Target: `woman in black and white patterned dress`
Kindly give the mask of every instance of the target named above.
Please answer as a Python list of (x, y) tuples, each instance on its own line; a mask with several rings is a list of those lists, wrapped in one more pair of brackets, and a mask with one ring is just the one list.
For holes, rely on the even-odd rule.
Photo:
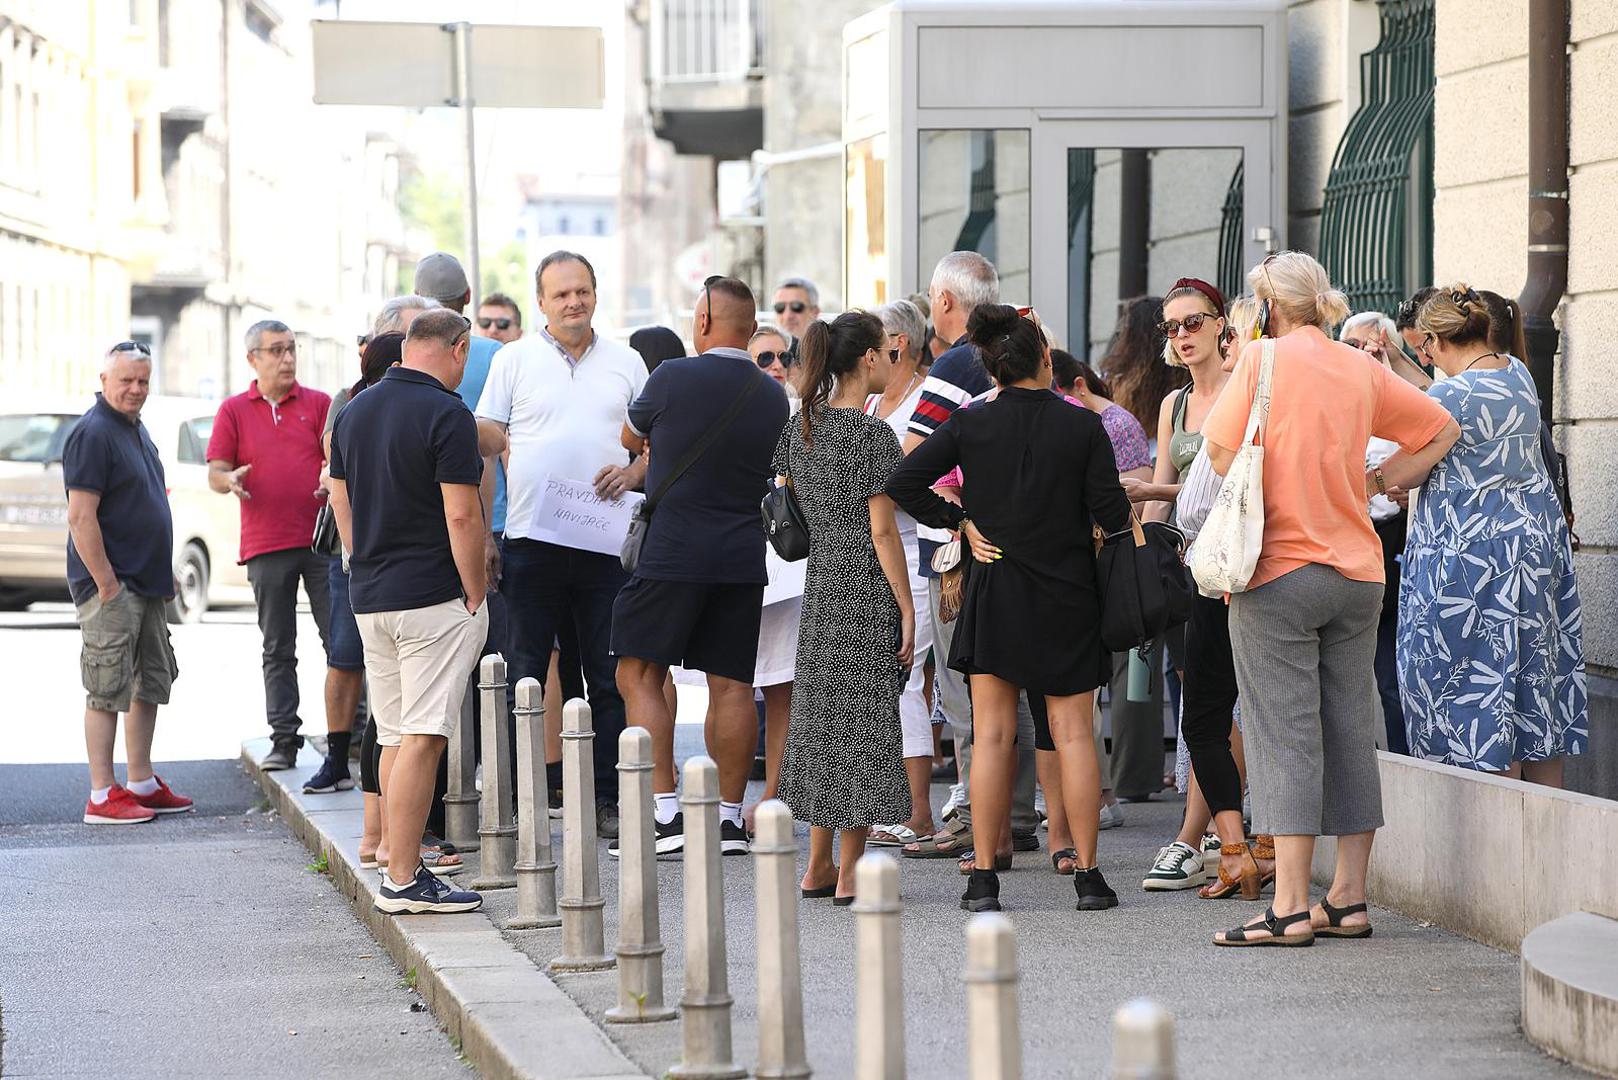
[[(898, 701), (911, 665), (915, 627), (909, 578), (893, 506), (883, 488), (902, 454), (889, 425), (862, 412), (867, 393), (882, 387), (889, 359), (882, 351), (884, 332), (880, 319), (863, 312), (848, 312), (829, 324), (813, 322), (803, 338), (802, 412), (783, 431), (773, 463), (779, 474), (790, 476), (807, 526), (810, 545), (788, 736), (778, 791), (796, 817), (811, 825), (809, 862), (802, 882), (804, 895), (849, 903), (854, 897), (854, 869), (872, 825), (908, 819), (912, 804), (903, 763)], [(833, 862), (832, 832), (840, 833), (841, 866)]]

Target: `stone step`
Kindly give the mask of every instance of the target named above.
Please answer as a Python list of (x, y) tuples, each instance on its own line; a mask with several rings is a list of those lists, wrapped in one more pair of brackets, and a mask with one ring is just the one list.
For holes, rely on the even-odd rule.
[(1578, 911), (1534, 928), (1521, 943), (1522, 995), (1522, 1028), (1527, 1038), (1548, 1053), (1602, 1076), (1618, 1079), (1618, 920)]

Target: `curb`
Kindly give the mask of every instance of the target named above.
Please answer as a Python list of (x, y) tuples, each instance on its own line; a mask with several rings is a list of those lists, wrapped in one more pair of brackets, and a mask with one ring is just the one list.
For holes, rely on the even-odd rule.
[[(270, 747), (269, 738), (244, 742), (240, 761), (297, 838), (317, 856), (325, 855), (330, 881), (407, 978), (415, 972), (414, 988), (479, 1075), (502, 1080), (649, 1080), (601, 1031), (593, 1021), (521, 951), (507, 942), (484, 910), (469, 914), (393, 916), (377, 911), (373, 905), (378, 876), (359, 867), (358, 844), (363, 812), (359, 790), (312, 797), (301, 795), (301, 782), (321, 764), (311, 750), (301, 752), (297, 769), (265, 773), (257, 764)], [(305, 801), (318, 798), (318, 808)]]

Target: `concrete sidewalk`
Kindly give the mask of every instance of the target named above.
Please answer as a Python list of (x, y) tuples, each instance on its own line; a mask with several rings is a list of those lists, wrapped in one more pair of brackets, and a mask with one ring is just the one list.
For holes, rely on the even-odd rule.
[[(1168, 801), (1127, 806), (1125, 827), (1102, 834), (1101, 863), (1123, 901), (1113, 912), (1075, 913), (1070, 880), (1052, 874), (1046, 853), (1019, 854), (1016, 869), (1002, 877), (1002, 896), (1018, 934), (1025, 1075), (1031, 1078), (1104, 1075), (1110, 1051), (1110, 1013), (1125, 1000), (1147, 995), (1178, 1017), (1181, 1079), (1251, 1076), (1524, 1078), (1584, 1075), (1539, 1053), (1517, 1031), (1519, 979), (1517, 958), (1385, 910), (1372, 910), (1377, 934), (1369, 941), (1323, 941), (1309, 950), (1221, 950), (1209, 944), (1210, 935), (1262, 912), (1259, 904), (1201, 901), (1192, 893), (1146, 894), (1137, 885), (1156, 850), (1177, 828), (1181, 804)], [(927, 1078), (965, 1076), (964, 913), (955, 905), (964, 882), (950, 860), (901, 862), (908, 1074)], [(800, 909), (809, 1054), (817, 1076), (842, 1079), (853, 1074), (853, 916), (825, 901), (805, 902)], [(726, 859), (724, 865), (737, 1062), (749, 1068), (755, 1059), (756, 994), (752, 860)], [(660, 1076), (680, 1058), (680, 1028), (673, 1024), (602, 1027), (635, 1074)], [(659, 864), (668, 997), (677, 1003), (682, 983), (681, 862), (671, 858)], [(555, 976), (554, 982), (596, 1024), (616, 1000), (616, 973)], [(510, 950), (530, 957), (536, 974), (560, 949), (558, 929), (501, 933)], [(608, 949), (616, 938), (616, 868), (602, 848)], [(314, 813), (326, 833), (358, 832), (353, 811), (332, 809)], [(535, 1025), (532, 1009), (513, 1009), (493, 1020), (509, 1025), (511, 1045)], [(515, 894), (505, 890), (487, 893), (485, 909), (498, 925), (515, 910)], [(554, 1029), (536, 1075), (557, 1076), (555, 1051), (573, 1041)], [(700, 727), (679, 728), (681, 757), (700, 750)], [(294, 786), (302, 772), (267, 774), (274, 787)], [(399, 918), (388, 923), (408, 935), (420, 920)], [(546, 1005), (545, 1025), (561, 1023), (561, 1013)]]

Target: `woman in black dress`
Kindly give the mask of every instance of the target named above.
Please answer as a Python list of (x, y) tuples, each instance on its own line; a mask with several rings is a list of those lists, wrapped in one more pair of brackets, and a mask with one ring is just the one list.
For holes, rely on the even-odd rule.
[[(1043, 696), (1061, 770), (1063, 792), (1080, 864), (1074, 878), (1080, 911), (1113, 907), (1118, 901), (1096, 866), (1096, 840), (1101, 783), (1091, 729), (1094, 690), (1107, 680), (1111, 663), (1099, 637), (1099, 602), (1091, 533), (1092, 519), (1110, 534), (1128, 527), (1131, 509), (1120, 484), (1111, 443), (1098, 415), (1069, 405), (1050, 391), (1052, 373), (1050, 351), (1037, 324), (1004, 305), (984, 305), (974, 311), (967, 328), (988, 372), (1003, 389), (994, 401), (956, 412), (897, 468), (886, 489), (898, 505), (925, 525), (959, 530), (971, 546), (961, 610), (948, 663), (970, 680), (974, 720), (974, 756), (970, 791), (975, 850), (992, 852), (1009, 814), (1018, 691)], [(992, 869), (974, 868), (961, 905), (969, 911), (1000, 910), (998, 877)], [(945, 501), (928, 486), (958, 464), (964, 475), (961, 507)]]
[[(865, 312), (846, 312), (831, 323), (812, 322), (802, 340), (802, 411), (784, 428), (774, 457), (777, 472), (790, 478), (807, 527), (810, 544), (785, 754), (779, 772), (778, 795), (810, 829), (810, 851), (802, 886), (805, 897), (830, 897), (841, 906), (853, 902), (855, 868), (872, 825), (908, 820), (912, 807), (902, 751), (899, 699), (911, 667), (915, 626), (909, 576), (893, 504), (883, 490), (902, 452), (888, 423), (863, 413), (867, 394), (882, 389), (890, 361), (882, 321)], [(833, 831), (839, 833), (841, 866), (833, 863)]]

